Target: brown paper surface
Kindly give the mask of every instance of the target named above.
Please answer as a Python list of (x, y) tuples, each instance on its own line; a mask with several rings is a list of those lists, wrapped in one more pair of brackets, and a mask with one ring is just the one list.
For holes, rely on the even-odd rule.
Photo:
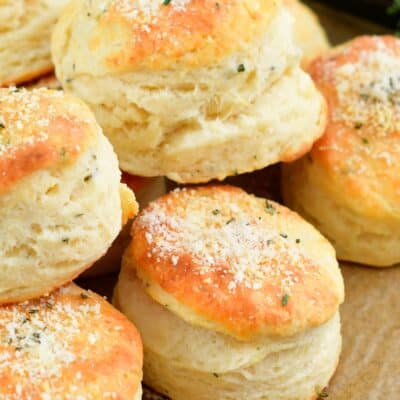
[(399, 293), (400, 267), (388, 269), (376, 269), (360, 267), (351, 264), (342, 266), (346, 289), (346, 299), (341, 308), (343, 343), (343, 349), (339, 365), (328, 391), (330, 400), (400, 400), (400, 298)]
[[(400, 268), (382, 269), (367, 268), (343, 263), (342, 268), (346, 289), (346, 299), (341, 308), (343, 345), (343, 350), (338, 368), (327, 391), (329, 400), (400, 400)], [(309, 2), (317, 11), (333, 43), (340, 43), (360, 34), (373, 33), (385, 33), (383, 29), (367, 22), (332, 11), (314, 2)], [(276, 194), (279, 168), (273, 167), (251, 174), (230, 178), (228, 183), (240, 185), (248, 191), (260, 196), (277, 197), (270, 193)], [(79, 283), (109, 297), (116, 280), (115, 276), (92, 280), (86, 280)], [(144, 400), (157, 400), (162, 399), (145, 388)]]

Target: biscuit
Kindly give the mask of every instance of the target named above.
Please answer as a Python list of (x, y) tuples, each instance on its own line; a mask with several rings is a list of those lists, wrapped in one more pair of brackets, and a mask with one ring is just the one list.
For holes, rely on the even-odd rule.
[(0, 281), (0, 303), (29, 299), (43, 294), (69, 281), (89, 267), (105, 253), (121, 229), (122, 223), (137, 212), (137, 205), (133, 193), (124, 185), (120, 185), (120, 173), (116, 156), (89, 109), (79, 100), (62, 92), (43, 89), (31, 90), (10, 88), (0, 90)]
[[(82, 273), (80, 277), (95, 277), (110, 274), (120, 269), (121, 258), (124, 250), (129, 241), (130, 236), (129, 234), (131, 223), (126, 223), (122, 230), (104, 256), (93, 264), (94, 265)], [(126, 183), (132, 190), (135, 194), (136, 200), (141, 208), (150, 201), (160, 196), (165, 193), (165, 183), (164, 178), (160, 177), (156, 178), (146, 178), (134, 177), (128, 174), (122, 174), (122, 182)], [(58, 90), (63, 90), (54, 73), (32, 82), (25, 86), (29, 89), (40, 88), (46, 88)]]
[(0, 399), (5, 400), (28, 399), (32, 400), (81, 399), (92, 400), (133, 399), (141, 399), (141, 388), (143, 353), (141, 339), (134, 326), (101, 297), (90, 291), (83, 290), (72, 283), (44, 297), (29, 301), (0, 307), (0, 383)]
[(68, 1), (64, 0), (1, 0), (0, 6), (0, 86), (5, 86), (13, 84), (17, 84), (34, 79), (52, 70), (53, 68), (50, 52), (50, 46), (51, 32), (61, 10)]
[(178, 182), (202, 182), (259, 169), (276, 162), (300, 157), (323, 132), (325, 120), (325, 103), (309, 78), (299, 67), (300, 53), (293, 43), (292, 18), (276, 0), (242, 2), (201, 0), (197, 1), (175, 0), (165, 4), (159, 1), (143, 2), (132, 0), (120, 1), (90, 2), (74, 1), (65, 9), (54, 31), (52, 41), (52, 53), (57, 76), (66, 91), (72, 92), (89, 104), (118, 154), (121, 169), (131, 174), (142, 176), (166, 176)]
[(330, 48), (330, 44), (324, 29), (320, 23), (317, 15), (307, 6), (298, 0), (284, 0), (283, 3), (294, 18), (294, 36), (296, 45), (298, 45), (302, 51), (302, 59), (301, 63), (303, 68), (306, 68), (309, 63), (319, 55)]
[(314, 146), (310, 154), (299, 161), (284, 167), (283, 193), (286, 204), (301, 214), (318, 228), (334, 245), (340, 259), (380, 267), (392, 266), (400, 262), (400, 169), (398, 160), (400, 156), (400, 73), (400, 40), (392, 36), (363, 36), (330, 51), (313, 62), (310, 66), (309, 71), (329, 104), (328, 124), (324, 135)]
[(240, 189), (228, 186), (211, 186), (202, 188), (177, 190), (150, 204), (133, 222), (132, 241), (125, 254), (121, 273), (114, 297), (114, 304), (135, 323), (143, 338), (145, 355), (144, 380), (151, 387), (175, 400), (241, 399), (308, 400), (314, 398), (326, 386), (336, 367), (341, 347), (340, 324), (338, 306), (343, 300), (343, 282), (332, 246), (311, 226), (294, 213), (276, 203), (248, 195)]

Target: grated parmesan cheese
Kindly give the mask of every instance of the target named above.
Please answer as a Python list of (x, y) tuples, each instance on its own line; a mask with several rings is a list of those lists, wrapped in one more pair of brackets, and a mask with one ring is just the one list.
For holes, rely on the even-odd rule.
[[(0, 382), (9, 382), (0, 387), (0, 400), (40, 399), (95, 400), (91, 397), (77, 392), (82, 389), (82, 384), (67, 386), (62, 382), (65, 371), (73, 371), (75, 363), (81, 363), (92, 359), (95, 346), (100, 335), (105, 336), (100, 304), (93, 296), (80, 297), (77, 290), (67, 286), (46, 297), (13, 305), (0, 307)], [(75, 295), (75, 302), (66, 297), (60, 302), (60, 296)], [(76, 381), (82, 380), (82, 373), (76, 372)], [(82, 334), (90, 329), (87, 339)], [(76, 298), (82, 303), (77, 305)]]
[[(332, 121), (338, 124), (331, 139), (318, 146), (318, 150), (336, 153), (334, 169), (342, 175), (355, 176), (358, 180), (362, 175), (373, 182), (384, 173), (386, 167), (395, 168), (398, 163), (397, 159), (400, 154), (400, 142), (397, 138), (400, 132), (400, 46), (394, 49), (389, 47), (380, 37), (372, 37), (372, 48), (361, 50), (354, 49), (351, 44), (341, 52), (341, 56), (349, 55), (349, 61), (339, 66), (334, 59), (325, 63), (322, 79), (329, 87), (333, 83), (337, 98), (331, 114)], [(395, 169), (386, 172), (386, 176), (396, 175)]]
[(389, 132), (400, 130), (400, 57), (379, 46), (377, 50), (360, 52), (357, 62), (344, 64), (335, 70), (335, 83), (340, 106), (333, 115), (334, 120), (344, 121), (353, 128), (357, 124), (364, 127), (363, 132), (370, 132), (374, 135), (384, 136)]
[(148, 20), (158, 16), (160, 12), (163, 8), (167, 7), (174, 12), (182, 12), (186, 11), (187, 6), (191, 0), (171, 0), (168, 4), (164, 4), (163, 0), (138, 0), (134, 1), (130, 0), (114, 0), (112, 4), (117, 12), (130, 19), (134, 19), (143, 18)]
[[(49, 92), (45, 89), (37, 89), (30, 91), (24, 89), (10, 88), (0, 90), (0, 157), (6, 154), (11, 155), (20, 147), (48, 140), (48, 132), (45, 128), (49, 126), (51, 118), (58, 112), (50, 103), (51, 99), (61, 98), (65, 95), (60, 91)], [(43, 93), (46, 93), (46, 98), (49, 103), (46, 108), (43, 99)]]
[[(149, 246), (148, 257), (154, 258), (157, 263), (166, 258), (178, 269), (182, 254), (189, 254), (191, 258), (192, 270), (210, 284), (210, 273), (216, 272), (230, 278), (226, 288), (232, 292), (240, 286), (256, 290), (261, 289), (266, 281), (275, 280), (280, 282), (282, 293), (288, 293), (299, 281), (290, 269), (295, 268), (302, 268), (304, 274), (308, 273), (306, 258), (295, 238), (291, 238), (285, 233), (279, 231), (275, 221), (280, 217), (271, 215), (273, 208), (270, 203), (267, 210), (263, 200), (254, 198), (246, 194), (236, 197), (236, 203), (231, 196), (224, 198), (225, 193), (217, 196), (202, 196), (191, 190), (182, 189), (170, 193), (168, 201), (154, 203), (147, 208), (136, 222), (145, 232), (145, 238)], [(174, 206), (171, 212), (171, 201)]]

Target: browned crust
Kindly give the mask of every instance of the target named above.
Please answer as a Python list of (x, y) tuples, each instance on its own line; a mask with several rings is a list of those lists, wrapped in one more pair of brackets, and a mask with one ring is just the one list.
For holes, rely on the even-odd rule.
[(46, 75), (42, 75), (38, 78), (24, 83), (24, 86), (29, 89), (44, 88), (42, 87), (55, 90), (62, 90), (61, 84), (58, 80), (56, 76), (54, 75), (54, 71), (52, 70), (51, 72)]
[[(209, 186), (173, 192), (152, 203), (149, 207), (142, 211), (134, 222), (132, 230), (132, 242), (127, 250), (125, 261), (128, 268), (136, 269), (138, 274), (145, 282), (145, 290), (156, 299), (158, 287), (205, 320), (213, 321), (220, 330), (241, 339), (263, 334), (284, 336), (296, 334), (308, 328), (322, 324), (332, 317), (343, 297), (342, 289), (338, 283), (339, 278), (334, 282), (331, 275), (308, 257), (306, 248), (300, 255), (296, 263), (290, 257), (290, 251), (295, 249), (290, 241), (295, 238), (287, 237), (288, 243), (279, 241), (275, 258), (270, 259), (271, 265), (278, 265), (256, 277), (260, 287), (253, 286), (253, 277), (246, 281), (235, 283), (237, 289), (231, 290), (230, 285), (233, 279), (232, 265), (228, 259), (218, 261), (209, 268), (199, 273), (204, 260), (196, 258), (190, 250), (185, 250), (177, 243), (166, 250), (160, 247), (162, 237), (158, 235), (158, 231), (144, 222), (147, 214), (162, 209), (171, 217), (179, 210), (186, 209), (195, 198), (213, 198), (214, 206), (218, 205), (222, 211), (227, 204), (234, 205), (248, 212), (250, 225), (260, 218), (262, 231), (267, 235), (275, 230), (276, 236), (280, 236), (276, 226), (287, 227), (294, 223), (303, 224), (298, 215), (275, 203), (270, 203), (276, 211), (276, 215), (271, 216), (265, 210), (265, 200), (256, 199), (237, 188), (229, 186)], [(177, 229), (172, 221), (156, 221), (154, 226), (160, 226), (168, 238)], [(297, 283), (291, 287), (290, 300), (286, 304), (282, 304), (286, 288), (284, 280), (288, 276)], [(323, 251), (330, 247), (326, 240), (315, 232), (316, 240), (320, 244)], [(213, 209), (200, 210), (200, 218), (208, 218), (212, 215)], [(275, 246), (275, 242), (267, 241), (267, 245)], [(180, 313), (172, 307), (170, 303), (167, 308)], [(338, 269), (332, 273), (341, 276)], [(153, 241), (149, 243), (148, 238), (150, 234)], [(248, 252), (256, 251), (249, 247)], [(187, 235), (183, 229), (182, 234)]]
[(98, 136), (99, 129), (94, 117), (86, 105), (81, 101), (61, 92), (42, 89), (30, 91), (23, 89), (0, 89), (0, 115), (1, 119), (0, 138), (0, 193), (4, 192), (20, 180), (38, 170), (71, 163), (86, 150), (88, 144)]
[(52, 72), (54, 67), (51, 62), (35, 70), (30, 70), (23, 73), (17, 76), (7, 78), (0, 82), (0, 87), (5, 87), (22, 84), (28, 82)]
[(100, 17), (96, 34), (91, 37), (89, 46), (92, 51), (96, 51), (103, 45), (105, 36), (112, 42), (118, 34), (119, 43), (123, 43), (117, 51), (110, 50), (105, 58), (106, 65), (112, 70), (120, 70), (138, 68), (147, 68), (155, 70), (163, 69), (180, 64), (190, 68), (208, 65), (220, 60), (225, 56), (239, 50), (244, 45), (258, 38), (275, 16), (278, 8), (276, 0), (259, 1), (248, 1), (224, 0), (216, 2), (212, 0), (193, 0), (181, 9), (176, 9), (172, 1), (169, 5), (162, 6), (160, 12), (154, 17), (145, 15), (139, 11), (135, 17), (133, 12), (121, 13), (121, 7), (129, 10), (138, 4), (134, 0), (130, 2), (124, 1), (117, 1)]
[[(0, 307), (0, 331), (6, 336), (8, 331), (3, 327), (10, 323), (14, 323), (17, 330), (26, 328), (25, 323), (29, 325), (31, 320), (41, 322), (43, 332), (55, 329), (53, 322), (61, 325), (65, 324), (65, 331), (62, 335), (59, 327), (55, 330), (61, 351), (66, 347), (76, 357), (70, 362), (66, 362), (56, 376), (36, 378), (23, 377), (25, 372), (20, 369), (13, 371), (13, 366), (22, 357), (29, 353), (29, 347), (15, 350), (15, 344), (0, 341), (0, 352), (8, 357), (0, 370), (0, 397), (40, 400), (45, 393), (51, 398), (71, 396), (71, 387), (75, 386), (74, 391), (91, 400), (102, 398), (109, 392), (109, 399), (133, 399), (139, 387), (142, 376), (143, 352), (140, 336), (135, 328), (128, 320), (101, 297), (92, 292), (81, 289), (75, 285), (71, 284), (45, 297), (28, 302)], [(88, 339), (91, 334), (95, 334), (97, 338), (96, 343)], [(38, 373), (38, 370), (29, 370), (27, 373)], [(32, 315), (31, 309), (38, 310)], [(75, 325), (68, 325), (70, 320)], [(13, 321), (9, 319), (13, 314)]]
[[(309, 72), (328, 103), (328, 122), (323, 136), (316, 142), (311, 151), (310, 156), (313, 162), (310, 167), (319, 169), (318, 174), (327, 174), (326, 182), (338, 192), (346, 196), (347, 202), (351, 202), (355, 199), (362, 199), (362, 206), (369, 215), (376, 215), (377, 211), (386, 203), (385, 208), (389, 205), (394, 206), (400, 202), (400, 170), (398, 160), (400, 156), (400, 130), (386, 131), (378, 124), (376, 119), (370, 123), (360, 123), (350, 120), (348, 113), (352, 113), (351, 106), (341, 104), (336, 79), (336, 72), (342, 65), (363, 63), (363, 55), (367, 52), (372, 54), (376, 51), (382, 51), (400, 58), (400, 40), (390, 35), (385, 36), (361, 36), (345, 44), (335, 48), (316, 59), (309, 67)], [(361, 95), (354, 106), (356, 110), (363, 108), (367, 109), (375, 106), (363, 100)], [(391, 104), (385, 107), (394, 109), (400, 106)], [(393, 111), (388, 109), (382, 109), (382, 113)], [(394, 161), (389, 168), (390, 159)], [(369, 85), (369, 81), (364, 84)]]

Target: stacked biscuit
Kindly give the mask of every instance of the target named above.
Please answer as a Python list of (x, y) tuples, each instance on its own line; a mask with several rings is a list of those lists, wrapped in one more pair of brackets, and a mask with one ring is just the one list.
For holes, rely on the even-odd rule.
[[(341, 350), (339, 307), (344, 298), (344, 287), (334, 248), (340, 258), (381, 267), (399, 263), (399, 170), (395, 161), (399, 151), (400, 40), (390, 37), (364, 37), (332, 50), (313, 12), (295, 0), (167, 0), (71, 0), (61, 12), (64, 3), (25, 1), (0, 5), (0, 19), (8, 20), (0, 29), (5, 54), (0, 86), (38, 77), (28, 90), (12, 87), (0, 90), (0, 257), (0, 383), (0, 399), (140, 399), (143, 360), (145, 384), (174, 400), (320, 400), (336, 368)], [(202, 183), (264, 168), (283, 161), (283, 200), (307, 219), (274, 202), (226, 184), (177, 189), (165, 195), (164, 175), (178, 183)], [(140, 337), (133, 325), (101, 298), (70, 283), (82, 272), (91, 275), (118, 269), (123, 254), (122, 268), (112, 301), (137, 327), (143, 339), (144, 362)], [(57, 78), (42, 78), (40, 72), (52, 69), (49, 57), (50, 29), (59, 14), (50, 45)], [(142, 213), (131, 224), (126, 222), (137, 214), (137, 204), (128, 186), (141, 194)], [(29, 57), (24, 61), (17, 51), (29, 47)], [(332, 242), (333, 246), (310, 224), (314, 224)], [(36, 89), (47, 85), (61, 90)]]
[(52, 70), (52, 65), (50, 51), (50, 38), (53, 27), (63, 7), (67, 4), (68, 0), (2, 0), (0, 3), (0, 87), (6, 85), (23, 83), (49, 72)]
[(400, 127), (399, 123), (400, 107), (400, 41), (392, 36), (363, 36), (336, 48), (314, 61), (310, 66), (310, 73), (329, 103), (329, 119), (325, 134), (306, 157), (285, 168), (283, 182), (284, 196), (288, 204), (315, 224), (334, 244), (340, 259), (374, 266), (387, 267), (400, 263), (399, 232), (400, 204), (399, 158), (400, 152)]
[(321, 134), (324, 127), (326, 110), (325, 103), (309, 77), (300, 68), (300, 54), (294, 44), (292, 32), (292, 19), (281, 3), (275, 0), (256, 0), (241, 2), (204, 0), (200, 1), (179, 0), (167, 2), (157, 1), (77, 1), (70, 2), (62, 15), (53, 33), (52, 52), (57, 75), (65, 90), (75, 94), (89, 104), (114, 147), (123, 170), (141, 176), (166, 176), (176, 181), (185, 183), (204, 182), (258, 169), (283, 160), (293, 160), (304, 154)]
[(341, 347), (340, 322), (337, 308), (343, 299), (343, 283), (333, 248), (313, 227), (302, 220), (298, 215), (275, 203), (249, 195), (240, 189), (228, 186), (210, 186), (193, 189), (179, 189), (154, 202), (142, 212), (133, 224), (132, 241), (125, 254), (114, 302), (137, 326), (142, 335), (144, 344), (144, 379), (147, 384), (173, 399), (272, 399), (276, 400), (315, 399), (327, 384), (337, 365)]
[(30, 91), (14, 88), (0, 89), (0, 252), (1, 258), (0, 281), (0, 399), (86, 398), (91, 399), (124, 397), (140, 398), (142, 352), (140, 338), (134, 327), (121, 315), (96, 294), (80, 289), (70, 282), (80, 273), (89, 267), (106, 252), (127, 218), (137, 213), (137, 207), (133, 193), (125, 186), (121, 185), (117, 159), (111, 147), (87, 106), (79, 100), (60, 91), (41, 89)]

